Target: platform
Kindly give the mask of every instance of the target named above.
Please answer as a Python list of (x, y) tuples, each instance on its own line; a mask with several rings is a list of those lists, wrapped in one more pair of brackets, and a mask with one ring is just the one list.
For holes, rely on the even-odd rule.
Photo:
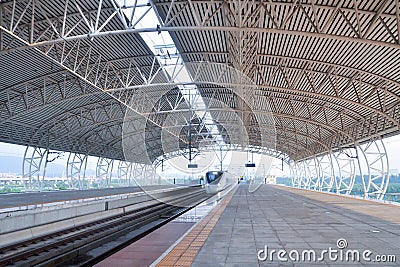
[[(227, 198), (199, 223), (177, 244), (154, 263), (155, 266), (313, 266), (396, 266), (400, 261), (400, 207), (386, 204), (323, 193), (270, 185), (264, 185), (254, 193), (249, 193), (246, 185), (240, 185), (231, 199)], [(282, 250), (283, 251), (279, 260), (277, 253)], [(269, 257), (272, 250), (277, 251), (272, 254), (273, 260)], [(322, 254), (323, 250), (330, 250), (331, 255), (327, 252)], [(265, 260), (265, 250), (268, 250), (268, 256)], [(316, 260), (312, 260), (314, 250)], [(384, 263), (376, 261), (386, 259)], [(308, 253), (312, 257), (308, 261)], [(357, 261), (357, 253), (361, 259)], [(396, 257), (397, 264), (393, 262)]]
[(110, 257), (95, 265), (97, 267), (107, 267), (112, 266), (125, 267), (137, 267), (148, 266), (155, 260), (176, 241), (191, 227), (192, 227), (194, 223), (188, 222), (170, 222), (138, 241), (128, 246), (122, 250), (110, 256)]
[[(0, 194), (0, 208), (6, 208), (23, 206), (47, 203), (51, 203), (81, 199), (96, 198), (108, 196), (125, 194), (139, 192), (143, 191), (143, 188), (137, 186), (135, 187), (105, 188), (99, 189), (75, 190), (51, 191), (40, 192), (18, 193)], [(168, 186), (147, 186), (145, 190), (154, 190), (162, 188), (168, 188)]]

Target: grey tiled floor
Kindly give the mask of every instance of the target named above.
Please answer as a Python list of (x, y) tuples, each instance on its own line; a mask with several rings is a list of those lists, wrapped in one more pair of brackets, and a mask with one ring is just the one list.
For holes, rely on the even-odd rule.
[[(192, 266), (396, 266), (400, 265), (400, 225), (331, 204), (311, 199), (296, 193), (289, 192), (264, 184), (256, 193), (249, 193), (245, 185), (241, 185), (226, 208), (194, 262)], [(373, 253), (371, 257), (380, 254), (392, 254), (397, 256), (397, 265), (393, 263), (369, 263), (363, 260), (359, 262), (331, 261), (326, 253), (325, 261), (311, 262), (290, 261), (286, 262), (280, 261), (274, 255), (274, 260), (259, 261), (256, 253), (267, 245), (269, 250), (274, 249), (278, 251), (283, 249), (288, 252), (296, 249), (300, 254), (305, 250), (315, 250), (318, 257), (323, 249), (338, 249), (336, 243), (339, 238), (346, 239), (348, 246), (341, 251), (358, 250), (361, 256), (364, 250), (368, 249)], [(347, 201), (343, 197), (337, 201)]]

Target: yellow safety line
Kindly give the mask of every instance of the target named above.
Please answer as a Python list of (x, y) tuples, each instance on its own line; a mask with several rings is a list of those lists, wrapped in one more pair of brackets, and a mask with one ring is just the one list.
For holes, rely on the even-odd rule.
[(234, 194), (237, 188), (237, 187), (231, 192), (207, 215), (200, 221), (196, 225), (165, 257), (156, 265), (157, 267), (182, 266), (190, 266), (203, 246), (214, 227), (218, 221), (221, 215), (230, 201)]

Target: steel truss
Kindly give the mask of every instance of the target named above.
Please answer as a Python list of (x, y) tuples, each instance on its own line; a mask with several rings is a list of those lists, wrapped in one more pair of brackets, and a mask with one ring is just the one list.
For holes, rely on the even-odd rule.
[[(96, 169), (96, 176), (99, 180), (99, 188), (109, 187), (113, 183), (119, 186), (132, 186), (137, 185), (136, 181), (140, 182), (144, 185), (151, 184), (155, 182), (159, 183), (159, 179), (151, 165), (135, 164), (124, 161), (119, 161), (117, 172), (119, 176), (113, 179), (113, 174), (114, 160), (107, 158), (98, 158)], [(48, 149), (28, 146), (25, 151), (23, 162), (23, 179), (26, 190), (30, 190), (39, 191), (43, 190), (46, 179), (46, 170), (49, 162), (53, 162), (52, 154), (56, 153), (60, 155), (60, 152), (54, 151)], [(66, 162), (66, 173), (69, 189), (88, 189), (88, 184), (85, 179), (88, 160), (88, 154), (70, 153)], [(147, 180), (149, 182), (143, 182)]]
[(163, 182), (160, 176), (156, 173), (156, 169), (153, 166), (153, 165), (137, 163), (132, 163), (131, 172), (131, 176), (136, 185), (142, 186), (153, 185), (161, 185)]
[(118, 168), (117, 173), (118, 171), (118, 182), (119, 186), (131, 186), (136, 185), (135, 181), (133, 178), (133, 171), (132, 169), (135, 165), (132, 163), (124, 161), (119, 161)]
[[(220, 151), (225, 153), (229, 151), (245, 152), (252, 153), (269, 156), (275, 158), (282, 160), (288, 164), (293, 162), (288, 155), (280, 151), (274, 149), (258, 146), (247, 146), (244, 150), (241, 146), (233, 144), (227, 144), (220, 146), (203, 146), (199, 152), (214, 152), (218, 154)], [(174, 152), (164, 154), (156, 159), (153, 163), (154, 168), (158, 168), (162, 162), (182, 155), (186, 151), (172, 151)]]
[(43, 148), (32, 146), (27, 146), (24, 155), (22, 165), (22, 174), (26, 190), (30, 190), (39, 191), (43, 190), (46, 180), (46, 174), (48, 163), (52, 162), (63, 154), (63, 152), (56, 151), (50, 150), (47, 148)]
[[(357, 169), (367, 165), (367, 172), (362, 175), (364, 195), (381, 198), (386, 190), (389, 179), (387, 157), (383, 147), (374, 140), (370, 145), (356, 144), (354, 149), (337, 149), (367, 138), (383, 136), (399, 129), (400, 105), (398, 71), (394, 58), (399, 58), (400, 36), (400, 5), (398, 0), (380, 1), (340, 1), (335, 5), (310, 1), (297, 1), (290, 3), (283, 1), (150, 1), (150, 5), (118, 5), (115, 0), (89, 1), (90, 10), (85, 10), (81, 2), (72, 0), (56, 1), (21, 0), (17, 1), (0, 1), (0, 55), (7, 55), (26, 50), (56, 67), (43, 78), (34, 78), (20, 85), (1, 85), (3, 100), (0, 104), (0, 125), (4, 131), (3, 141), (53, 148), (55, 144), (84, 154), (97, 152), (105, 157), (124, 159), (118, 144), (121, 131), (121, 106), (129, 106), (133, 94), (146, 91), (146, 86), (169, 83), (173, 87), (172, 78), (164, 74), (158, 56), (151, 53), (114, 55), (108, 51), (98, 51), (101, 43), (112, 44), (116, 37), (128, 44), (136, 33), (168, 31), (176, 35), (177, 40), (190, 34), (202, 41), (211, 32), (217, 36), (225, 36), (219, 40), (222, 47), (215, 49), (210, 45), (199, 51), (194, 47), (185, 48), (182, 41), (182, 57), (189, 62), (205, 61), (231, 64), (255, 82), (257, 94), (269, 102), (277, 131), (277, 149), (285, 152), (293, 159), (298, 178), (294, 179), (296, 185), (324, 191), (334, 190), (346, 194), (352, 190)], [(78, 97), (67, 94), (75, 87), (60, 75), (71, 76), (99, 92), (105, 92), (121, 105), (114, 108), (112, 116), (100, 112), (102, 104), (78, 108), (69, 105), (65, 114), (43, 119), (42, 124), (30, 124), (31, 118), (24, 117), (36, 110), (65, 102)], [(24, 176), (29, 177), (29, 186), (40, 188), (48, 160), (49, 151), (31, 148), (24, 156)], [(288, 39), (293, 46), (303, 46), (304, 54), (284, 53), (267, 49), (262, 44), (269, 40), (287, 45), (283, 39)], [(136, 27), (152, 8), (157, 14), (155, 25), (140, 29)], [(146, 101), (155, 97), (148, 94), (129, 107), (135, 112), (145, 113)], [(341, 48), (349, 48), (347, 55), (357, 52), (371, 55), (366, 62), (347, 59)], [(149, 121), (158, 125), (163, 118), (156, 115), (161, 109), (150, 110)], [(345, 60), (333, 59), (322, 52), (331, 48)], [(316, 47), (321, 46), (320, 51), (307, 51), (305, 44)], [(377, 60), (387, 68), (376, 68), (372, 63)], [(82, 96), (94, 94), (82, 89)], [(100, 127), (90, 135), (91, 127)], [(55, 137), (50, 142), (45, 135)], [(314, 157), (326, 153), (326, 158)], [(88, 129), (82, 134), (79, 129)], [(151, 147), (157, 147), (156, 141)]]
[(298, 162), (291, 162), (290, 164), (292, 179), (292, 186), (302, 188), (313, 190), (330, 192), (333, 191), (342, 194), (350, 194), (355, 180), (354, 158), (348, 155), (352, 152), (345, 150), (347, 151), (341, 150), (335, 153), (331, 153)]
[(85, 181), (87, 164), (88, 156), (87, 154), (85, 155), (80, 154), (71, 152), (68, 157), (68, 158), (66, 166), (66, 172), (68, 183), (70, 189), (84, 189), (88, 186), (86, 182)]
[[(296, 35), (305, 35), (320, 36), (336, 40), (350, 40), (356, 42), (394, 47), (400, 43), (398, 38), (400, 30), (399, 21), (400, 5), (398, 1), (382, 1), (371, 10), (367, 8), (361, 8), (361, 3), (356, 2), (350, 7), (344, 5), (342, 0), (338, 6), (317, 4), (312, 1), (290, 3), (282, 2), (244, 1), (234, 2), (226, 0), (214, 1), (150, 1), (150, 5), (136, 4), (119, 6), (115, 0), (92, 2), (92, 10), (85, 10), (78, 1), (64, 1), (60, 3), (55, 3), (59, 17), (47, 12), (43, 3), (33, 0), (9, 1), (1, 4), (1, 13), (2, 29), (14, 34), (32, 46), (42, 46), (72, 40), (91, 38), (116, 34), (121, 34), (145, 32), (203, 30), (222, 30), (236, 32), (242, 32), (244, 27), (248, 31), (255, 32), (259, 31), (285, 33)], [(152, 7), (158, 12), (157, 21), (148, 28), (135, 29), (136, 25), (142, 20)], [(232, 20), (226, 25), (216, 25), (212, 23), (219, 20), (222, 14), (228, 16), (233, 16), (240, 14), (240, 19)], [(188, 24), (177, 27), (178, 21), (184, 20), (189, 11), (193, 16), (193, 20), (186, 20)], [(297, 28), (292, 21), (300, 17), (306, 26)], [(376, 34), (379, 30), (389, 37), (383, 40), (380, 35)], [(3, 44), (2, 49), (12, 48), (12, 43)], [(321, 20), (317, 13), (324, 13), (328, 18)], [(335, 29), (338, 23), (346, 29), (340, 31)], [(108, 30), (110, 25), (117, 26), (113, 31)], [(349, 22), (349, 17), (354, 18), (356, 23)], [(388, 9), (393, 9), (392, 14), (384, 11)], [(360, 21), (360, 15), (365, 19)], [(132, 14), (129, 18), (126, 14)]]
[[(371, 197), (379, 199), (383, 199), (387, 189), (389, 182), (390, 177), (389, 170), (389, 162), (385, 146), (382, 140), (371, 140), (363, 144), (357, 146), (358, 159), (359, 159), (360, 172), (363, 186), (364, 196)], [(366, 172), (363, 171), (366, 169)], [(366, 166), (366, 168), (362, 167)]]
[(100, 157), (97, 162), (96, 169), (96, 178), (100, 180), (98, 180), (98, 184), (100, 188), (107, 188), (111, 186), (111, 181), (113, 173), (114, 159)]
[[(60, 65), (101, 90), (117, 88), (127, 88), (134, 85), (154, 83), (154, 76), (161, 71), (159, 63), (154, 55), (143, 55), (139, 57), (113, 58), (105, 58), (87, 41), (109, 36), (124, 36), (133, 33), (153, 31), (187, 32), (192, 31), (227, 31), (228, 53), (234, 66), (250, 77), (256, 72), (258, 79), (268, 72), (274, 74), (267, 80), (257, 81), (257, 87), (271, 102), (278, 102), (284, 93), (288, 96), (282, 109), (273, 107), (272, 112), (280, 115), (284, 115), (286, 119), (277, 118), (277, 124), (282, 125), (282, 129), (288, 128), (287, 118), (291, 118), (288, 124), (296, 130), (284, 137), (298, 140), (300, 148), (291, 155), (296, 161), (323, 151), (317, 142), (316, 148), (308, 152), (300, 144), (304, 143), (309, 146), (314, 141), (306, 136), (323, 139), (329, 148), (335, 148), (362, 138), (377, 131), (381, 124), (388, 130), (398, 125), (398, 96), (389, 90), (393, 86), (398, 87), (400, 83), (383, 75), (343, 65), (318, 60), (282, 55), (260, 54), (256, 48), (260, 48), (255, 36), (264, 33), (278, 33), (299, 36), (313, 36), (342, 41), (353, 41), (361, 43), (398, 48), (399, 42), (397, 37), (399, 21), (399, 3), (395, 1), (386, 1), (376, 6), (374, 10), (360, 8), (360, 3), (354, 0), (350, 7), (341, 2), (337, 7), (328, 5), (304, 2), (290, 3), (279, 2), (183, 1), (150, 1), (151, 5), (132, 4), (131, 6), (119, 5), (113, 0), (92, 2), (92, 10), (84, 10), (79, 2), (73, 1), (54, 3), (55, 8), (51, 14), (42, 2), (34, 0), (1, 2), (1, 22), (2, 48), (4, 52), (33, 47), (37, 47), (45, 55), (57, 61)], [(145, 29), (134, 29), (152, 7), (158, 16), (157, 26)], [(126, 92), (109, 92), (120, 102), (126, 104), (130, 93)], [(293, 17), (300, 17), (311, 27), (294, 28)], [(362, 108), (369, 115), (361, 116), (350, 111), (349, 105), (357, 109)], [(288, 91), (300, 94), (309, 101), (297, 101)], [(312, 90), (296, 90), (301, 80)], [(217, 51), (209, 54), (201, 52), (205, 59), (225, 52)], [(321, 104), (321, 97), (327, 100), (332, 98), (336, 101), (330, 105)], [(297, 126), (305, 120), (316, 123), (312, 125)], [(192, 20), (183, 19), (188, 13), (196, 14)], [(284, 82), (279, 87), (274, 83), (275, 77)], [(325, 20), (320, 20), (316, 14), (325, 13)], [(378, 38), (380, 32), (387, 34), (387, 39)], [(339, 31), (334, 31), (337, 25), (347, 28)], [(349, 17), (355, 18), (356, 25), (349, 23)], [(307, 110), (307, 115), (298, 117), (302, 110)], [(188, 25), (180, 25), (177, 21), (187, 21)], [(265, 63), (275, 58), (276, 64)], [(367, 20), (358, 20), (361, 13)], [(226, 26), (220, 18), (226, 16)], [(391, 8), (395, 11), (389, 13), (384, 10)], [(331, 90), (325, 90), (328, 85), (332, 85)], [(324, 125), (334, 125), (330, 130)], [(147, 65), (142, 65), (141, 60), (145, 60)], [(359, 93), (361, 86), (365, 92)], [(379, 82), (370, 82), (377, 78)], [(369, 129), (368, 133), (360, 129)], [(372, 99), (376, 100), (372, 106)]]
[(45, 171), (47, 166), (47, 162), (48, 154), (49, 150), (47, 149), (27, 146), (24, 155), (22, 168), (23, 174), (23, 180), (27, 179), (27, 184), (25, 183), (27, 190), (37, 190), (41, 191), (43, 188), (43, 183), (45, 176)]
[(318, 187), (317, 185), (318, 190), (325, 191), (330, 191), (334, 183), (336, 175), (335, 170), (333, 166), (332, 154), (330, 153), (328, 154), (327, 154), (317, 158), (318, 162), (318, 172), (319, 182)]
[(332, 157), (333, 168), (334, 170), (335, 176), (334, 190), (336, 193), (343, 194), (347, 195), (351, 193), (355, 182), (356, 172), (357, 171), (356, 167), (358, 158), (356, 154), (355, 148), (349, 148), (345, 149), (339, 150), (337, 152), (331, 153)]
[(341, 149), (335, 152), (297, 162), (292, 161), (289, 165), (291, 170), (292, 186), (302, 188), (321, 191), (334, 192), (347, 195), (351, 194), (357, 177), (362, 182), (363, 196), (372, 198), (383, 199), (389, 183), (389, 162), (384, 143), (381, 139), (374, 139), (362, 144), (357, 144), (352, 147)]
[[(207, 126), (212, 126), (204, 123), (204, 117), (198, 117), (197, 112), (209, 112), (212, 118), (213, 124), (218, 123), (224, 128), (229, 136), (230, 142), (234, 144), (241, 144), (243, 148), (249, 144), (249, 140), (253, 140), (267, 147), (275, 147), (275, 133), (273, 116), (269, 111), (268, 104), (263, 97), (256, 97), (253, 83), (239, 71), (225, 64), (201, 62), (191, 62), (191, 63), (175, 65), (171, 72), (171, 77), (180, 77), (185, 75), (184, 69), (188, 71), (192, 77), (191, 81), (184, 81), (174, 82), (172, 78), (168, 83), (156, 83), (163, 75), (160, 71), (151, 83), (139, 86), (132, 86), (122, 89), (110, 89), (106, 91), (115, 93), (130, 90), (137, 90), (129, 105), (135, 107), (137, 111), (127, 110), (123, 133), (128, 133), (123, 138), (126, 160), (150, 164), (155, 160), (148, 153), (153, 151), (146, 147), (145, 139), (159, 133), (150, 131), (146, 133), (144, 125), (149, 122), (163, 128), (161, 145), (154, 142), (159, 147), (160, 155), (178, 150), (177, 144), (180, 137), (180, 131), (189, 125), (193, 119), (199, 119), (200, 123), (196, 129), (196, 136), (202, 138), (202, 130), (206, 131)], [(195, 85), (199, 86), (200, 93), (191, 97), (203, 99), (204, 107), (197, 107), (193, 98), (189, 101), (178, 95), (174, 98), (166, 97), (176, 86), (192, 86)], [(223, 86), (218, 90), (214, 90), (213, 94), (200, 87), (206, 84)], [(218, 91), (222, 91), (227, 87), (229, 91), (222, 99), (218, 97)], [(256, 116), (256, 122), (250, 120), (251, 115)], [(240, 110), (228, 106), (243, 106)], [(238, 129), (238, 123), (241, 127), (242, 133)], [(149, 155), (148, 159), (142, 155)], [(131, 154), (130, 148), (134, 149)]]
[(299, 167), (298, 169), (297, 164), (295, 161), (291, 160), (288, 164), (289, 168), (289, 173), (291, 180), (292, 187), (299, 188), (301, 187), (300, 182), (299, 176), (300, 178)]

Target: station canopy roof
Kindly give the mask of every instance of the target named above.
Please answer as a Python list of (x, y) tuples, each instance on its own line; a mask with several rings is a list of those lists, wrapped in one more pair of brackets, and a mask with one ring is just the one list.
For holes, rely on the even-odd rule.
[[(1, 0), (0, 5), (0, 141), (124, 160), (141, 161), (141, 156), (145, 151), (148, 157), (142, 163), (151, 163), (164, 154), (185, 150), (188, 145), (198, 148), (219, 145), (232, 149), (257, 148), (266, 153), (300, 160), (374, 138), (397, 134), (399, 130), (400, 86), (400, 5), (398, 0), (366, 1), (340, 0), (212, 1), (150, 0), (150, 2), (102, 0), (79, 1)], [(143, 33), (161, 34), (167, 32), (172, 39), (175, 51), (169, 50), (167, 43), (156, 51), (144, 40)], [(154, 20), (144, 21), (150, 11), (157, 15)], [(176, 74), (182, 75), (182, 69), (187, 78), (182, 80)]]

